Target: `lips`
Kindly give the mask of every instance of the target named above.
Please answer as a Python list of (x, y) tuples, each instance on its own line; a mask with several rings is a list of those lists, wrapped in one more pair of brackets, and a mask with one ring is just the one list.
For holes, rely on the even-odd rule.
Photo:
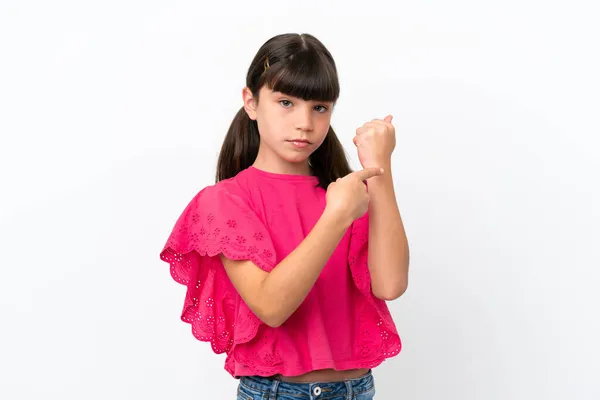
[(289, 140), (288, 142), (289, 142), (296, 147), (301, 148), (303, 148), (309, 146), (309, 144), (311, 143), (304, 139), (297, 139), (293, 140)]

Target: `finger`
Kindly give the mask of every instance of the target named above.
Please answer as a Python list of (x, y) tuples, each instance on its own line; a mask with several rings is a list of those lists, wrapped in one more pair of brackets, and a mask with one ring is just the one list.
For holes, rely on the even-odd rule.
[(387, 115), (384, 119), (385, 122), (391, 123), (393, 116), (391, 115)]
[(360, 144), (363, 142), (364, 142), (360, 136), (356, 135), (357, 136), (354, 136), (352, 140), (354, 144), (358, 146)]
[(385, 120), (378, 120), (377, 122), (377, 126), (381, 126), (389, 128), (393, 128), (393, 124), (390, 121), (391, 119), (388, 120), (387, 116)]
[(364, 126), (359, 128), (356, 131), (356, 135), (359, 135), (368, 132), (371, 128), (367, 126), (367, 127)]
[(353, 173), (356, 177), (362, 181), (366, 180), (373, 177), (378, 176), (383, 174), (383, 169), (381, 168), (367, 168), (362, 170), (354, 172)]

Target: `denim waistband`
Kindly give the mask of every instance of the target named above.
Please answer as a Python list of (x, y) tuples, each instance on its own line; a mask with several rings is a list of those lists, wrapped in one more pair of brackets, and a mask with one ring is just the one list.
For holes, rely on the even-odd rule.
[(299, 397), (314, 398), (310, 396), (321, 395), (325, 397), (344, 396), (350, 400), (354, 394), (366, 393), (374, 388), (374, 380), (371, 369), (365, 374), (358, 378), (344, 380), (331, 382), (290, 382), (271, 377), (249, 376), (240, 377), (240, 384), (253, 391), (272, 396), (274, 399), (277, 394), (282, 394), (295, 395)]

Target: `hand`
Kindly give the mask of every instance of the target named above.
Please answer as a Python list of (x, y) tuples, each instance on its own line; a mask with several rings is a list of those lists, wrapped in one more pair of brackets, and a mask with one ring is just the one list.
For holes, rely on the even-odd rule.
[(393, 117), (389, 115), (382, 119), (374, 119), (356, 130), (356, 135), (352, 140), (357, 148), (359, 160), (363, 168), (390, 166), (391, 160), (391, 155), (395, 147), (396, 142), (395, 135), (395, 129), (391, 122)]
[(332, 216), (337, 220), (342, 222), (348, 226), (356, 219), (364, 215), (368, 209), (370, 197), (367, 191), (364, 181), (370, 178), (384, 174), (381, 168), (369, 168), (353, 172), (329, 184), (326, 194), (326, 206), (324, 214)]

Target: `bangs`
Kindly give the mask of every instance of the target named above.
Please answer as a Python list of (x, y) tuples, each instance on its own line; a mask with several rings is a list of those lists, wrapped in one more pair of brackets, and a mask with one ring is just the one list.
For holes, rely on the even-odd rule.
[(336, 68), (332, 62), (321, 55), (311, 54), (311, 52), (302, 52), (296, 54), (290, 58), (288, 62), (280, 62), (270, 67), (264, 77), (266, 86), (274, 91), (302, 99), (306, 101), (315, 101), (334, 102), (338, 99), (340, 91)]

